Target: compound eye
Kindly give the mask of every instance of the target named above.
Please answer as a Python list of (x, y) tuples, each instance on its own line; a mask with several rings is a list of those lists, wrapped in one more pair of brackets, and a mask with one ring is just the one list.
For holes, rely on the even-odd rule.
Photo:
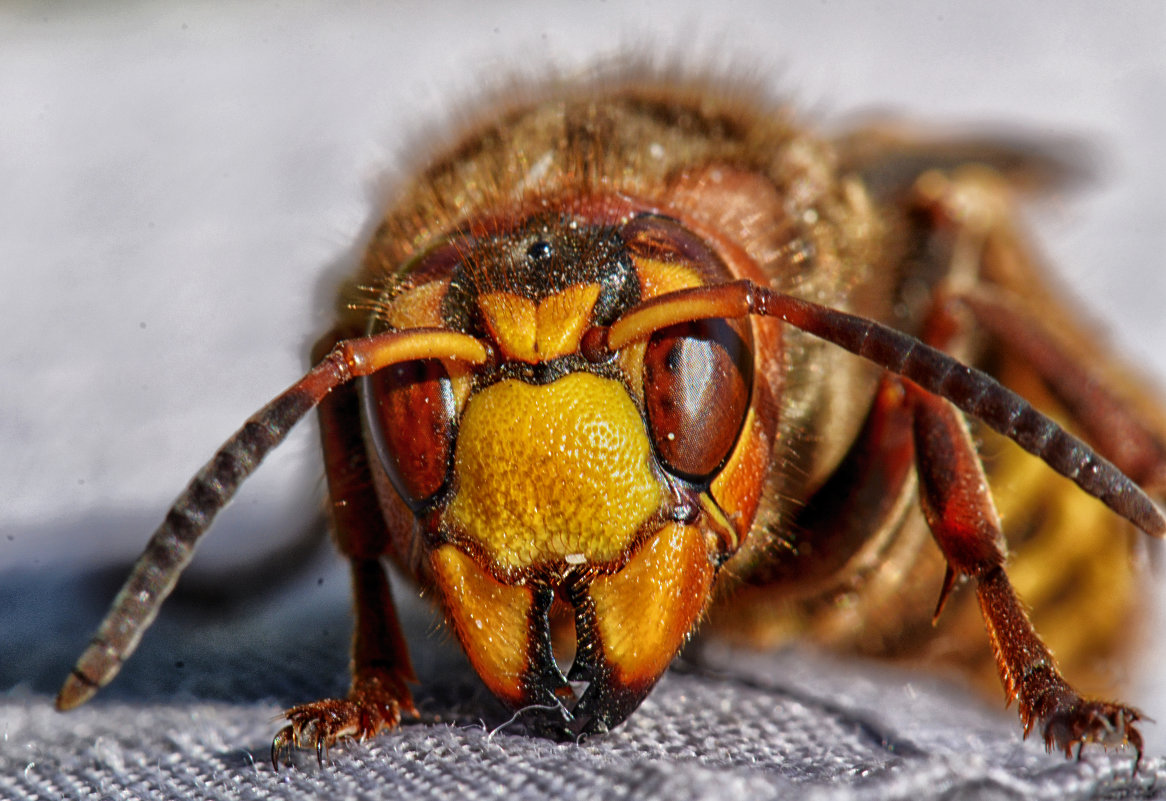
[(367, 418), (378, 456), (394, 486), (410, 507), (416, 512), (444, 486), (450, 465), (455, 435), (455, 406), (450, 379), (443, 364), (435, 359), (397, 364), (365, 378), (364, 394)]
[(743, 426), (752, 391), (753, 367), (750, 329), (744, 321), (709, 319), (672, 326), (655, 332), (650, 339), (645, 353), (644, 374), (645, 403), (651, 434), (657, 454), (669, 471), (683, 478), (701, 483), (707, 483), (727, 460)]

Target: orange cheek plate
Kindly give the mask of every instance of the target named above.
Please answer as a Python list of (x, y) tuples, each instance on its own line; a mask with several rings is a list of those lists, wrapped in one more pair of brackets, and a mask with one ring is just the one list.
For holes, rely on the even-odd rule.
[(528, 667), (530, 648), (530, 617), (533, 604), (532, 592), (528, 586), (510, 586), (502, 584), (481, 570), (470, 557), (453, 546), (444, 545), (431, 554), (431, 563), (448, 613), (462, 646), (478, 674), (496, 696), (512, 704), (519, 705), (524, 697), (523, 684)]
[(737, 444), (729, 460), (711, 484), (710, 489), (711, 494), (726, 515), (738, 527), (738, 537), (745, 538), (758, 506), (772, 448), (772, 436), (756, 413), (754, 408), (750, 408)]
[(699, 527), (673, 523), (665, 526), (616, 574), (595, 578), (589, 592), (594, 604), (596, 625), (605, 659), (625, 687), (651, 686), (667, 667), (703, 612), (709, 598), (714, 572), (704, 534)]

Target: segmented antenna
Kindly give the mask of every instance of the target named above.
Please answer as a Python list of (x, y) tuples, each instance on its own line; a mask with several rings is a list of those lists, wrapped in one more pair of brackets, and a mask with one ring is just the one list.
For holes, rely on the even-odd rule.
[(1166, 536), (1166, 518), (1147, 494), (1118, 468), (1022, 398), (985, 373), (968, 366), (913, 337), (872, 320), (783, 294), (744, 280), (726, 284), (682, 290), (659, 296), (634, 307), (607, 330), (606, 338), (588, 333), (584, 340), (593, 352), (617, 348), (671, 324), (713, 317), (741, 317), (752, 314), (773, 317), (860, 356), (946, 400), (1021, 446), (1147, 533), (1160, 537)]
[(58, 709), (67, 710), (84, 703), (116, 675), (125, 659), (131, 655), (190, 560), (198, 540), (209, 529), (215, 516), (227, 505), (245, 479), (255, 471), (265, 456), (285, 439), (292, 427), (339, 385), (397, 362), (426, 358), (462, 359), (476, 364), (487, 360), (486, 347), (471, 337), (439, 329), (420, 329), (389, 333), (341, 342), (302, 378), (252, 416), (220, 448), (183, 491), (149, 541), (91, 641), (63, 685), (55, 701)]

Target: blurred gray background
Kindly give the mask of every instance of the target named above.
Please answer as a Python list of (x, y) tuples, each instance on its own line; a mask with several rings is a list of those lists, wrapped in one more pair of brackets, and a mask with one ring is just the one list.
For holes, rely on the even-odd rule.
[[(0, 586), (0, 761), (12, 767), (61, 758), (48, 743), (76, 724), (41, 712), (124, 568), (194, 471), (246, 416), (302, 373), (310, 341), (328, 325), (329, 289), (351, 261), (386, 181), (410, 168), (418, 143), (486, 85), (551, 69), (570, 73), (634, 49), (759, 72), (813, 124), (838, 130), (853, 116), (876, 110), (948, 126), (1017, 127), (1036, 135), (1079, 137), (1092, 147), (1090, 184), (1027, 209), (1044, 253), (1124, 353), (1166, 386), (1166, 146), (1166, 3), (993, 3), (706, 2), (306, 3), (104, 3), (99, 6), (10, 2), (0, 8)], [(192, 588), (212, 588), (217, 575), (262, 558), (300, 532), (317, 511), (321, 474), (311, 428), (305, 425), (257, 475), (214, 530), (192, 568)], [(343, 680), (344, 577), (331, 556), (321, 555), (294, 596), (337, 617), (324, 642), (323, 669), (293, 668), (318, 693)], [(1159, 616), (1151, 625), (1129, 700), (1166, 722), (1166, 683), (1155, 669), (1166, 653), (1166, 629)], [(1166, 754), (1166, 724), (1145, 726), (1151, 755)], [(266, 625), (250, 630), (257, 653), (284, 636)], [(209, 662), (182, 668), (196, 674), (193, 686), (230, 667)], [(243, 699), (307, 700), (251, 687)], [(78, 765), (102, 760), (78, 734)], [(235, 743), (210, 723), (227, 750), (262, 743), (262, 736)], [(262, 729), (277, 704), (246, 711)], [(183, 640), (180, 611), (171, 624), (168, 646)], [(263, 611), (295, 629), (298, 617)]]

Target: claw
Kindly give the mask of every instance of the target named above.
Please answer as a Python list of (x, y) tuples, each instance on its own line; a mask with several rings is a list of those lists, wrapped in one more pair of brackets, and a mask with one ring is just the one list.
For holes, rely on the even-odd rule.
[(397, 726), (403, 712), (415, 718), (418, 714), (403, 683), (380, 680), (363, 683), (345, 699), (327, 699), (291, 708), (283, 714), (288, 722), (273, 738), (271, 751), (272, 765), (278, 771), (281, 758), (286, 754), (290, 758), (293, 749), (314, 747), (318, 764), (322, 767), (328, 760), (328, 750), (336, 742), (345, 738), (363, 740)]
[(285, 751), (290, 751), (295, 739), (293, 726), (289, 724), (279, 731), (273, 739), (271, 747), (271, 760), (273, 768), (277, 773), (279, 769), (279, 757)]
[(932, 620), (933, 625), (937, 624), (950, 594), (954, 588), (957, 574), (953, 567), (948, 563), (937, 603)]
[(1055, 748), (1063, 752), (1067, 758), (1072, 758), (1075, 746), (1079, 761), (1085, 744), (1096, 743), (1106, 747), (1129, 744), (1135, 751), (1134, 773), (1139, 770), (1143, 755), (1143, 741), (1140, 733), (1134, 724), (1143, 717), (1138, 709), (1103, 701), (1082, 701), (1078, 699), (1076, 703), (1068, 704), (1043, 715), (1043, 737), (1047, 750), (1051, 751)]

